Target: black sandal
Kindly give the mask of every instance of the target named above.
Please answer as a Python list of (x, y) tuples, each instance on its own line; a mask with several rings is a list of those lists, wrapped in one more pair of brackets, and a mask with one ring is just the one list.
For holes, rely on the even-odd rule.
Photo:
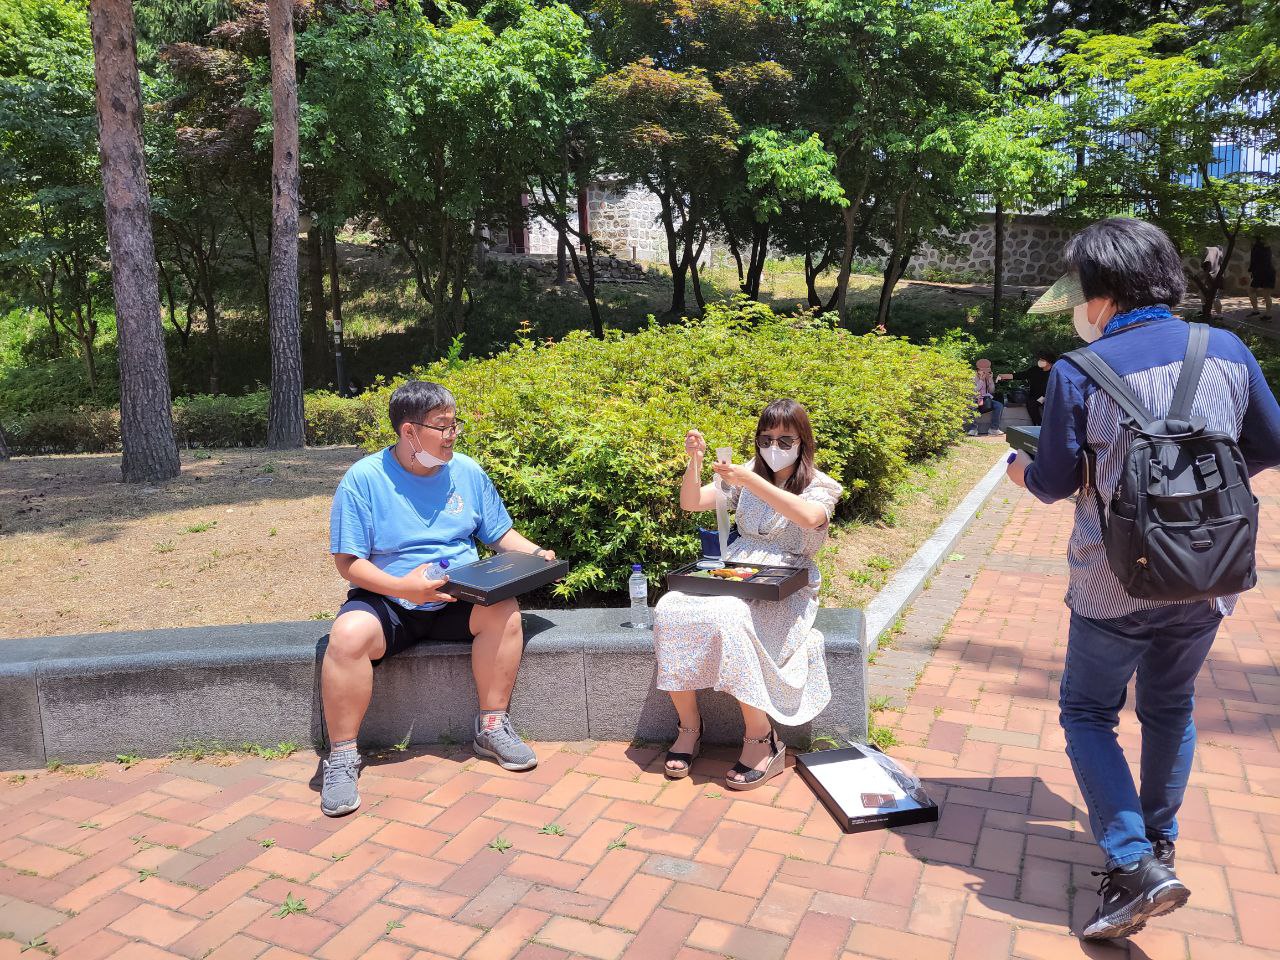
[[(685, 778), (690, 774), (692, 761), (699, 753), (703, 734), (703, 723), (700, 718), (697, 738), (690, 753), (679, 753), (668, 751), (664, 763), (664, 772), (667, 778), (672, 780)], [(665, 765), (672, 761), (685, 764), (680, 768), (672, 768)], [(692, 732), (692, 728), (677, 727), (678, 737), (680, 733)]]
[[(769, 734), (761, 738), (743, 738), (744, 745), (751, 743), (763, 744), (767, 742), (771, 744), (773, 753), (764, 769), (760, 770), (747, 766), (740, 761), (734, 764), (725, 779), (725, 785), (730, 789), (741, 791), (756, 789), (774, 776), (784, 771), (786, 767), (786, 748), (778, 743), (775, 731), (771, 728)], [(743, 777), (742, 781), (733, 779), (731, 774), (737, 774)]]

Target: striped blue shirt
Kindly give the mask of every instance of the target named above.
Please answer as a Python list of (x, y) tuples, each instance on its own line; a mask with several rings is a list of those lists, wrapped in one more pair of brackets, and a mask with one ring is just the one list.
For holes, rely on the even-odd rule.
[[(1050, 374), (1036, 459), (1025, 472), (1026, 486), (1040, 501), (1051, 503), (1074, 495), (1081, 486), (1084, 447), (1092, 447), (1097, 453), (1097, 485), (1104, 501), (1109, 502), (1118, 481), (1133, 433), (1120, 427), (1122, 413), (1118, 405), (1072, 362), (1063, 359), (1055, 364)], [(1280, 408), (1254, 357), (1235, 334), (1215, 327), (1210, 333), (1206, 361), (1192, 406), (1193, 414), (1204, 418), (1209, 428), (1236, 437), (1251, 474), (1280, 464)], [(1189, 325), (1169, 314), (1149, 322), (1122, 328), (1095, 341), (1092, 349), (1122, 377), (1136, 395), (1157, 417), (1169, 409), (1188, 341)], [(1068, 555), (1070, 579), (1065, 601), (1072, 611), (1089, 618), (1111, 619), (1164, 604), (1137, 599), (1127, 594), (1107, 564), (1096, 497), (1078, 497)], [(1233, 610), (1236, 597), (1219, 598), (1219, 607), (1225, 615)]]

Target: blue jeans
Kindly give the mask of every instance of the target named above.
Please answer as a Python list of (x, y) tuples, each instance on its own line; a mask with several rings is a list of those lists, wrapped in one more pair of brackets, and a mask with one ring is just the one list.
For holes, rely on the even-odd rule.
[[(1183, 799), (1193, 759), (1196, 737), (1193, 713), (1195, 681), (1211, 647), (1222, 618), (1212, 601), (1158, 607), (1113, 619), (1093, 619), (1071, 613), (1065, 668), (1060, 685), (1060, 721), (1065, 733), (1068, 754), (1086, 804), (1094, 836), (1105, 854), (1107, 869), (1135, 862), (1152, 852), (1152, 839), (1177, 839), (1176, 815)], [(1119, 713), (1126, 701), (1126, 687), (1136, 670), (1136, 713), (1141, 725), (1141, 791), (1137, 789), (1116, 735)]]
[[(988, 427), (988, 431), (1000, 428), (1003, 412), (1005, 405), (999, 400), (992, 398), (992, 409), (990, 413), (990, 421)], [(978, 421), (984, 414), (976, 414), (977, 407), (975, 406), (975, 416), (966, 427), (966, 431), (971, 429), (975, 429)]]

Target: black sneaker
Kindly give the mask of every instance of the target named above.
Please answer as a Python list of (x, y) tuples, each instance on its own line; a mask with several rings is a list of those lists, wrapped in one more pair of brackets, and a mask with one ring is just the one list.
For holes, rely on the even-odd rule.
[(1153, 838), (1151, 840), (1154, 855), (1159, 862), (1165, 867), (1171, 871), (1175, 870), (1175, 845), (1174, 841), (1165, 839)]
[(1102, 876), (1099, 892), (1102, 902), (1082, 934), (1083, 939), (1100, 940), (1127, 937), (1141, 930), (1150, 918), (1172, 912), (1185, 904), (1190, 896), (1189, 890), (1172, 872), (1150, 854), (1137, 863), (1095, 875)]

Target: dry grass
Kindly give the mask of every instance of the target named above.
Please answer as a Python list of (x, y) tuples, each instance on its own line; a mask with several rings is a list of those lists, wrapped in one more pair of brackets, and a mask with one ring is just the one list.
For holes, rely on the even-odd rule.
[(822, 602), (826, 607), (864, 606), (911, 555), (928, 539), (942, 519), (954, 508), (1007, 448), (1001, 437), (968, 438), (937, 459), (916, 465), (881, 521), (846, 524), (837, 529), (819, 559), (824, 578)]
[(0, 637), (55, 635), (179, 626), (309, 619), (332, 614), (343, 599), (343, 585), (328, 556), (328, 512), (333, 490), (347, 467), (362, 454), (356, 447), (285, 453), (257, 449), (184, 453), (182, 477), (159, 487), (137, 487), (120, 483), (118, 455), (19, 458), (0, 466), (0, 574), (8, 585), (0, 599)]
[[(284, 453), (256, 449), (184, 453), (182, 477), (156, 488), (121, 484), (117, 455), (20, 458), (0, 465), (0, 570), (7, 587), (0, 599), (0, 638), (236, 623), (329, 619), (341, 603), (345, 588), (328, 555), (328, 516), (332, 493), (345, 469), (362, 454), (356, 447)], [(889, 522), (848, 524), (834, 534), (834, 545), (823, 554), (826, 605), (863, 604), (896, 567), (912, 553), (994, 460), (1002, 443), (992, 440), (967, 440), (936, 461), (918, 467), (891, 507)]]

